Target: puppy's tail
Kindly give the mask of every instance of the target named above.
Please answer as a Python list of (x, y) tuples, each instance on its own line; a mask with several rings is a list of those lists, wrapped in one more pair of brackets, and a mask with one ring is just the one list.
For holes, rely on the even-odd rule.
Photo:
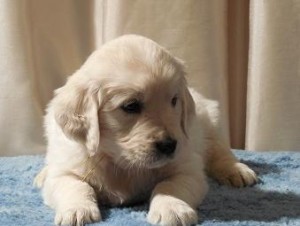
[(35, 187), (40, 188), (42, 187), (45, 181), (47, 174), (48, 168), (46, 165), (37, 175), (35, 178), (33, 183)]

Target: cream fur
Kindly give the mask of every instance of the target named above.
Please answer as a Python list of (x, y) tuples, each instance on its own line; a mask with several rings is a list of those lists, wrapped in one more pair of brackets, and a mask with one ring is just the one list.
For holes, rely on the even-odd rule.
[[(207, 186), (204, 170), (221, 182), (239, 187), (256, 183), (256, 174), (245, 165), (238, 162), (231, 153), (229, 147), (223, 144), (216, 133), (216, 127), (218, 123), (218, 110), (217, 103), (204, 99), (200, 94), (186, 86), (183, 64), (155, 42), (140, 36), (126, 35), (108, 43), (93, 53), (81, 68), (67, 81), (66, 85), (56, 91), (55, 96), (48, 106), (45, 122), (46, 135), (48, 140), (48, 147), (45, 167), (36, 179), (36, 184), (42, 188), (45, 203), (56, 210), (55, 225), (78, 225), (101, 220), (98, 204), (119, 205), (132, 203), (150, 198), (151, 202), (148, 217), (149, 223), (165, 225), (189, 225), (197, 222), (198, 218), (195, 209), (201, 202), (207, 190)], [(165, 139), (167, 136), (177, 140), (175, 154), (171, 157), (158, 154), (154, 144)], [(120, 107), (134, 99), (139, 100), (143, 105), (141, 113), (130, 114), (123, 111)], [(179, 99), (174, 107), (170, 104), (175, 95)]]

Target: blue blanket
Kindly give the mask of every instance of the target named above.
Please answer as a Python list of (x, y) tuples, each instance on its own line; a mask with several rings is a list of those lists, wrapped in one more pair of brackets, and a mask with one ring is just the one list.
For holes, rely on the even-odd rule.
[[(205, 200), (199, 207), (199, 225), (219, 225), (217, 226), (249, 225), (253, 226), (260, 225), (300, 225), (300, 153), (284, 152), (278, 153), (272, 152), (264, 153), (260, 153), (240, 151), (234, 151), (240, 160), (248, 164), (259, 174), (260, 182), (256, 186), (248, 188), (237, 189), (219, 185), (214, 181), (210, 179), (210, 190)], [(39, 190), (33, 187), (32, 183), (34, 177), (41, 168), (43, 164), (43, 156), (23, 156), (19, 157), (4, 157), (0, 158), (0, 226), (28, 225), (32, 226), (53, 225), (54, 211), (48, 207), (44, 205)], [(146, 221), (146, 215), (148, 206), (147, 203), (127, 208), (122, 208), (102, 209), (102, 213), (104, 221), (92, 225), (114, 225), (118, 226), (125, 225), (135, 226), (148, 225)]]

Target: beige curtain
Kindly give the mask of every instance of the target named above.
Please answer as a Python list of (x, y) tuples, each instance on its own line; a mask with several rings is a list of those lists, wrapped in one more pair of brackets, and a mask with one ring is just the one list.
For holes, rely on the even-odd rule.
[(67, 76), (72, 74), (84, 61), (93, 50), (109, 40), (126, 33), (141, 34), (153, 39), (169, 49), (175, 55), (184, 59), (188, 67), (189, 82), (207, 97), (219, 101), (222, 111), (220, 130), (224, 138), (232, 147), (253, 150), (300, 150), (300, 38), (300, 0), (190, 0), (186, 1), (178, 0), (80, 0), (0, 0), (0, 89), (0, 155), (36, 154), (45, 152), (45, 142), (43, 137), (42, 120), (46, 104), (52, 96), (52, 91), (64, 83)]

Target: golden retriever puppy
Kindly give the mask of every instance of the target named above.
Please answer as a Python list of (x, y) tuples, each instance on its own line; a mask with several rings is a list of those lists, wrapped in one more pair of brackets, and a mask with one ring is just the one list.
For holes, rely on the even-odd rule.
[(150, 208), (147, 218), (150, 223), (165, 225), (189, 225), (197, 222), (198, 218), (195, 209), (202, 201), (208, 188), (204, 170), (222, 183), (240, 187), (255, 184), (257, 175), (247, 166), (238, 162), (231, 152), (229, 147), (222, 143), (216, 131), (218, 120), (218, 108), (216, 103), (205, 99), (197, 92), (187, 87), (183, 63), (156, 43), (144, 37), (133, 35), (126, 35), (107, 43), (91, 55), (81, 68), (70, 77), (65, 85), (55, 91), (55, 96), (48, 106), (45, 122), (46, 134), (48, 141), (48, 147), (45, 167), (36, 179), (36, 183), (43, 188), (43, 195), (45, 203), (56, 210), (55, 225), (79, 225), (102, 220), (98, 205), (106, 205), (117, 206), (150, 199)]

